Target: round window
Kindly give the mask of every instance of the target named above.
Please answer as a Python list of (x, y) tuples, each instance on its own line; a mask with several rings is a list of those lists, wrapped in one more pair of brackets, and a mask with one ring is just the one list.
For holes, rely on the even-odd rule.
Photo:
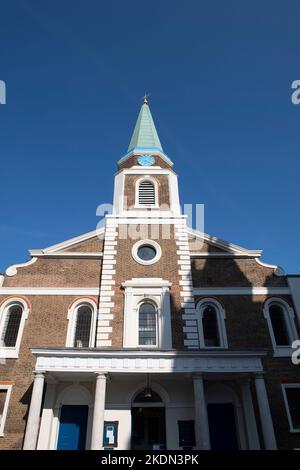
[(153, 246), (147, 245), (143, 245), (139, 247), (137, 251), (137, 255), (141, 260), (146, 261), (150, 261), (154, 259), (156, 255), (156, 250)]
[(161, 249), (158, 243), (152, 240), (141, 240), (134, 245), (132, 249), (132, 255), (136, 262), (141, 264), (148, 265), (152, 264), (156, 262), (160, 259), (161, 255)]

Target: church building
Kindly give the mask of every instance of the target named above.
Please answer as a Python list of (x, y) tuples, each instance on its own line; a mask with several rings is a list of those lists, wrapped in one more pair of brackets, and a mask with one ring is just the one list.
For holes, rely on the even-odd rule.
[(29, 262), (10, 266), (0, 278), (0, 449), (51, 450), (88, 449), (141, 450), (290, 449), (300, 448), (300, 366), (292, 362), (293, 344), (300, 335), (300, 276), (287, 276), (280, 267), (261, 262), (261, 250), (246, 249), (189, 227), (180, 205), (177, 176), (171, 159), (163, 150), (146, 97), (140, 110), (127, 153), (118, 161), (114, 184), (113, 212), (105, 216), (103, 227), (43, 249), (32, 249)]

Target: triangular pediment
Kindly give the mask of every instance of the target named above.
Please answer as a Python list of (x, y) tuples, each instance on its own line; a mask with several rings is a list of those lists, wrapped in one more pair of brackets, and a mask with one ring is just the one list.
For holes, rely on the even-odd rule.
[(91, 231), (76, 237), (71, 238), (62, 242), (48, 247), (41, 250), (30, 250), (30, 254), (33, 256), (39, 255), (37, 254), (51, 255), (67, 253), (99, 253), (103, 251), (104, 228)]

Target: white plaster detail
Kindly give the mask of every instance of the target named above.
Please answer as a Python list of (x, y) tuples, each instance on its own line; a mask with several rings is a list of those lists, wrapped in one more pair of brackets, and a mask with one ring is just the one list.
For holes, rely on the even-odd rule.
[(37, 257), (33, 257), (32, 259), (24, 263), (16, 264), (10, 266), (6, 269), (5, 274), (10, 277), (16, 275), (17, 273), (18, 268), (26, 267), (33, 264), (37, 261)]
[[(135, 261), (143, 265), (151, 265), (157, 262), (161, 257), (162, 252), (160, 246), (157, 242), (153, 240), (145, 239), (146, 240), (141, 240), (135, 243), (132, 248), (132, 255)], [(138, 250), (141, 246), (145, 246), (144, 245), (150, 246), (154, 248), (156, 252), (156, 254), (154, 258), (150, 260), (146, 261), (147, 260), (142, 260), (138, 255)]]

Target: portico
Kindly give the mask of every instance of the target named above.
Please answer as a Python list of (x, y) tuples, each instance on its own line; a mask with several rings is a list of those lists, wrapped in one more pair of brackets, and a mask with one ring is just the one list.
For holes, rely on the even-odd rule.
[[(239, 449), (257, 449), (261, 447), (258, 437), (257, 425), (253, 409), (253, 400), (257, 400), (263, 436), (263, 447), (267, 449), (276, 448), (273, 426), (264, 382), (261, 358), (265, 353), (261, 351), (206, 351), (112, 350), (78, 349), (73, 348), (45, 349), (32, 349), (36, 358), (35, 377), (23, 449), (57, 449), (62, 427), (62, 407), (74, 406), (70, 409), (84, 414), (84, 407), (87, 407), (84, 429), (85, 448), (99, 450), (103, 448), (103, 436), (104, 422), (118, 422), (118, 436), (117, 449), (130, 449), (132, 444), (132, 433), (137, 431), (131, 428), (137, 425), (132, 416), (139, 412), (138, 421), (147, 432), (147, 416), (151, 417), (152, 423), (159, 419), (165, 426), (165, 443), (156, 442), (168, 449), (181, 449), (185, 446), (180, 440), (179, 423), (193, 423), (195, 439), (194, 449), (210, 449), (216, 445), (218, 437), (210, 433), (210, 421), (217, 430), (216, 412), (232, 413), (232, 423), (236, 430), (236, 442)], [(142, 403), (135, 401), (148, 385), (154, 394), (150, 400), (145, 399)], [(46, 382), (46, 391), (40, 420), (43, 391)], [(250, 386), (253, 381), (256, 391), (254, 396)], [(84, 420), (81, 414), (80, 423)]]

